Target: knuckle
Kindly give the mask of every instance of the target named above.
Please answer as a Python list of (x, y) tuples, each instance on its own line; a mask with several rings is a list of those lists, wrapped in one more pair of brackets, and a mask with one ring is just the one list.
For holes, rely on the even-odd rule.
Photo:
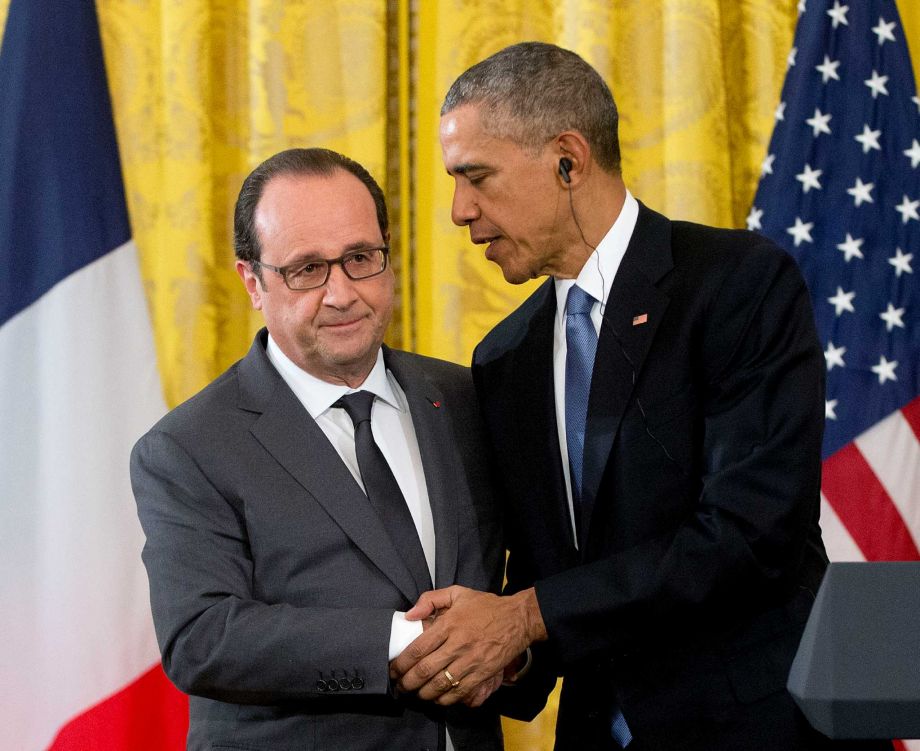
[(415, 670), (418, 675), (423, 678), (431, 678), (434, 672), (431, 665), (428, 661), (420, 659), (415, 666)]

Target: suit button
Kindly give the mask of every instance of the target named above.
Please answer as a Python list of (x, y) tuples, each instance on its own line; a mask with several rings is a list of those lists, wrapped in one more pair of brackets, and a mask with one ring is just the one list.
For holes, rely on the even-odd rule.
[(352, 680), (351, 685), (352, 689), (359, 690), (363, 689), (365, 685), (365, 681), (359, 677), (357, 677)]
[(332, 679), (327, 682), (327, 687), (329, 691), (334, 692), (339, 691), (339, 684), (336, 679)]
[(322, 680), (317, 680), (315, 685), (318, 692), (324, 692), (328, 691), (328, 686), (326, 681)]
[(343, 678), (338, 680), (338, 685), (339, 689), (344, 690), (350, 690), (352, 687), (351, 681), (345, 678)]

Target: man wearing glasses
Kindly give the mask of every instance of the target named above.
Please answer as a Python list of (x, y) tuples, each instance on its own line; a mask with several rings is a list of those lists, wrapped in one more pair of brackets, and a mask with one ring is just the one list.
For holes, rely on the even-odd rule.
[(383, 347), (382, 340), (393, 309), (395, 279), (388, 262), (388, 219), (382, 191), (365, 169), (345, 156), (323, 149), (295, 149), (279, 153), (257, 167), (243, 183), (235, 211), (236, 267), (253, 304), (266, 320), (246, 357), (193, 398), (170, 413), (139, 441), (132, 455), (132, 481), (147, 541), (144, 551), (157, 634), (167, 675), (191, 697), (188, 747), (394, 749), (501, 749), (501, 734), (496, 714), (485, 709), (445, 708), (394, 692), (387, 665), (423, 628), (401, 617), (424, 591), (456, 583), (496, 592), (501, 576), (501, 550), (472, 383), (466, 368)]

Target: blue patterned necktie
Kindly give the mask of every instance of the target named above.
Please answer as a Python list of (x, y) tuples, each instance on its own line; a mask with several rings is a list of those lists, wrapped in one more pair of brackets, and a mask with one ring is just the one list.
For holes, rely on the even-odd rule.
[(570, 477), (573, 501), (577, 523), (576, 527), (580, 529), (580, 506), (582, 485), (586, 419), (594, 360), (597, 347), (597, 335), (590, 314), (596, 299), (575, 284), (569, 290), (566, 306), (566, 347), (565, 402), (566, 438), (570, 472)]
[[(596, 299), (575, 284), (569, 291), (566, 304), (566, 349), (565, 401), (566, 439), (569, 461), (573, 503), (576, 520), (576, 529), (581, 529), (581, 499), (586, 421), (592, 374), (598, 339), (590, 314)], [(632, 734), (621, 711), (615, 706), (611, 724), (611, 736), (622, 748), (626, 748), (632, 740)]]

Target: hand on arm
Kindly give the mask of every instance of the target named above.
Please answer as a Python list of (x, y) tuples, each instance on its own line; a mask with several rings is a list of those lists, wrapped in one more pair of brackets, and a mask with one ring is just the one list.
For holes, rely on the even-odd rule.
[[(505, 666), (514, 661), (532, 642), (545, 640), (547, 635), (534, 590), (530, 589), (505, 597), (476, 591), (459, 586), (425, 593), (407, 615), (409, 619), (427, 618), (436, 613), (437, 617), (413, 643), (391, 663), (391, 673), (404, 691), (417, 691), (420, 697), (446, 706), (462, 700), (474, 707), (486, 699), (501, 683)], [(445, 671), (454, 678), (454, 686)]]

